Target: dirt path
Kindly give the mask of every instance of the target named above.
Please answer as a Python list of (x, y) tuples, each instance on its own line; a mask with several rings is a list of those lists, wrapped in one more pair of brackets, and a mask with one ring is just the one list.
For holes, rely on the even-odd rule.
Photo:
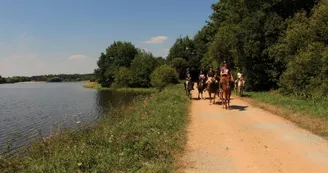
[[(247, 102), (237, 99), (231, 99), (232, 110), (223, 110), (221, 104), (209, 105), (209, 100), (193, 100), (191, 108), (191, 120), (188, 129), (188, 139), (186, 151), (183, 161), (185, 168), (182, 172), (192, 172), (247, 173), (274, 173), (278, 172), (291, 173), (328, 173), (328, 142), (321, 138), (312, 134), (305, 130), (299, 128), (292, 123), (278, 116), (265, 111), (261, 109), (250, 106)], [(193, 98), (197, 98), (197, 93), (196, 89), (193, 93)]]

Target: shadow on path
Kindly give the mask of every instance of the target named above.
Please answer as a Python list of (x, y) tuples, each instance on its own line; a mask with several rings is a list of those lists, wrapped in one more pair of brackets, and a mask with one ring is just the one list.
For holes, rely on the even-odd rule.
[(232, 110), (236, 110), (243, 111), (247, 110), (245, 109), (248, 108), (248, 106), (241, 106), (235, 105), (231, 105), (230, 108)]

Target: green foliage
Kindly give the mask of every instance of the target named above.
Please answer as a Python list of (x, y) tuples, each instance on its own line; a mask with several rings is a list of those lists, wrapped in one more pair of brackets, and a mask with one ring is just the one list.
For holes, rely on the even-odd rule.
[(15, 83), (20, 82), (37, 81), (48, 81), (52, 79), (53, 78), (59, 78), (63, 80), (61, 81), (70, 82), (85, 81), (89, 80), (94, 81), (95, 79), (95, 75), (93, 74), (59, 74), (55, 75), (47, 75), (35, 76), (27, 77), (21, 76), (17, 76), (5, 78), (1, 78), (1, 75), (0, 78), (0, 84), (3, 83)]
[(304, 13), (297, 14), (289, 24), (288, 28), (285, 35), (281, 37), (279, 43), (274, 47), (277, 55), (281, 55), (281, 61), (287, 65), (279, 83), (281, 88), (279, 89), (282, 93), (291, 95), (292, 94), (305, 99), (316, 101), (327, 98), (328, 94), (327, 93), (328, 89), (327, 82), (328, 73), (327, 68), (328, 59), (327, 54), (328, 46), (327, 48), (328, 38), (326, 35), (328, 32), (327, 26), (328, 6), (323, 3), (321, 3), (318, 7), (314, 8), (312, 15), (308, 16)]
[(113, 82), (114, 87), (119, 87), (117, 88), (125, 87), (129, 87), (129, 84), (132, 78), (132, 74), (130, 70), (128, 68), (124, 67), (120, 67), (116, 73), (115, 72), (114, 84)]
[(130, 83), (132, 87), (139, 87), (146, 88), (151, 86), (150, 83), (150, 75), (153, 70), (157, 67), (157, 62), (153, 55), (150, 53), (143, 51), (139, 51), (139, 52), (136, 57), (131, 63), (132, 80)]
[(48, 79), (47, 83), (48, 82), (60, 82), (64, 81), (60, 78), (58, 77), (55, 77)]
[(157, 67), (152, 73), (150, 77), (151, 78), (151, 82), (152, 86), (153, 86), (160, 89), (164, 88), (167, 84), (173, 84), (178, 83), (178, 75), (174, 68), (171, 67), (167, 65), (163, 65), (158, 67)]
[[(235, 73), (239, 72), (243, 73), (244, 78), (248, 81), (246, 88), (253, 91), (276, 89), (279, 85), (284, 87), (289, 83), (281, 84), (293, 76), (292, 72), (287, 72), (294, 65), (288, 65), (295, 58), (297, 53), (304, 49), (307, 49), (308, 45), (315, 42), (321, 42), (327, 44), (328, 32), (327, 12), (326, 6), (327, 2), (323, 1), (317, 6), (318, 0), (303, 1), (293, 0), (288, 1), (286, 0), (264, 1), (256, 0), (252, 1), (234, 0), (231, 1), (223, 0), (212, 5), (213, 12), (206, 24), (195, 36), (193, 39), (186, 38), (178, 38), (170, 50), (168, 59), (175, 68), (181, 77), (186, 66), (194, 66), (198, 69), (206, 70), (210, 65), (216, 69), (221, 66), (223, 61), (226, 60), (230, 69)], [(325, 82), (316, 79), (316, 84)], [(323, 91), (323, 87), (318, 87), (321, 89), (314, 89)], [(185, 48), (190, 46), (190, 51)], [(303, 55), (296, 59), (302, 59)], [(285, 70), (287, 74), (283, 75)], [(315, 91), (308, 91), (312, 93)]]
[(156, 58), (150, 53), (143, 50), (139, 50), (130, 43), (124, 42), (114, 42), (114, 43), (106, 49), (106, 54), (102, 53), (97, 63), (98, 67), (94, 72), (97, 77), (97, 81), (104, 87), (113, 87), (117, 88), (122, 87), (136, 87), (147, 88), (151, 86), (150, 81), (150, 74), (157, 66), (161, 65), (166, 64), (166, 60), (161, 57)]
[(178, 71), (179, 75), (180, 78), (184, 78), (184, 72), (187, 66), (188, 67), (198, 69), (200, 62), (200, 56), (197, 56), (196, 48), (195, 45), (194, 41), (187, 36), (182, 38), (178, 38), (175, 43), (171, 48), (169, 52), (169, 54), (167, 58), (170, 63), (177, 68), (176, 70)]
[(16, 155), (6, 156), (0, 157), (0, 167), (1, 173), (22, 172), (118, 172), (175, 172), (174, 162), (176, 154), (183, 150), (185, 142), (185, 130), (188, 118), (188, 110), (190, 101), (185, 97), (183, 87), (179, 85), (169, 87), (162, 91), (147, 97), (137, 97), (132, 103), (117, 110), (113, 110), (110, 115), (106, 116), (96, 125), (92, 127), (87, 127), (74, 131), (70, 131), (60, 135), (54, 135), (49, 139), (40, 141), (34, 144), (24, 152)]
[(6, 83), (6, 82), (5, 78), (2, 78), (1, 74), (0, 76), (0, 84), (5, 83)]
[(171, 64), (176, 70), (178, 74), (180, 79), (183, 79), (185, 74), (185, 70), (188, 66), (188, 62), (185, 59), (181, 58), (174, 58), (173, 60), (172, 58)]
[(95, 73), (101, 85), (105, 87), (109, 87), (114, 81), (114, 77), (117, 70), (121, 67), (130, 67), (131, 61), (134, 59), (138, 52), (134, 45), (133, 45), (129, 42), (125, 42), (117, 41), (119, 42), (115, 42), (106, 49), (106, 54), (102, 52), (97, 63), (98, 67), (99, 68), (95, 70)]
[(166, 64), (167, 64), (167, 60), (162, 57), (157, 57), (155, 58), (156, 62), (156, 66), (160, 66)]

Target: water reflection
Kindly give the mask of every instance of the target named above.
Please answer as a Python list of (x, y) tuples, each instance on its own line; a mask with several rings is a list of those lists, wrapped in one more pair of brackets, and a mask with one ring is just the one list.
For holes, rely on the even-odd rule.
[(4, 151), (7, 142), (14, 140), (11, 148), (14, 150), (20, 147), (28, 144), (31, 140), (35, 140), (42, 136), (46, 136), (59, 130), (65, 128), (74, 128), (82, 124), (92, 124), (98, 121), (101, 116), (106, 114), (110, 111), (111, 107), (116, 107), (122, 103), (126, 104), (132, 100), (137, 95), (136, 93), (107, 91), (100, 91), (82, 88), (83, 83), (35, 83), (33, 84), (22, 84), (0, 85), (0, 152)]

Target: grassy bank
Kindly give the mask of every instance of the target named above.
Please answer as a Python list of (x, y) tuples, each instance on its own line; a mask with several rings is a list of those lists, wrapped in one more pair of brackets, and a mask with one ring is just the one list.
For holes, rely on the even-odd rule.
[(90, 82), (82, 87), (86, 88), (102, 90), (114, 90), (120, 92), (129, 92), (146, 93), (153, 93), (158, 92), (158, 89), (154, 88), (110, 88), (102, 87), (99, 83), (95, 82)]
[(50, 140), (41, 141), (33, 145), (26, 153), (8, 156), (3, 156), (0, 159), (0, 168), (1, 172), (31, 172), (35, 173), (40, 172), (142, 172), (172, 172), (175, 168), (175, 155), (183, 150), (185, 139), (185, 127), (187, 122), (188, 114), (189, 101), (185, 94), (181, 85), (175, 85), (165, 88), (163, 91), (147, 96), (136, 98), (131, 104), (113, 112), (102, 120), (100, 124), (92, 128), (85, 128), (54, 136)]
[(328, 138), (328, 102), (323, 101), (319, 101), (315, 103), (308, 101), (286, 96), (281, 95), (276, 92), (246, 92), (245, 95), (251, 99), (243, 98), (249, 101), (255, 105), (267, 110), (273, 113), (280, 115), (289, 120), (293, 121), (301, 127), (309, 130), (323, 137)]

